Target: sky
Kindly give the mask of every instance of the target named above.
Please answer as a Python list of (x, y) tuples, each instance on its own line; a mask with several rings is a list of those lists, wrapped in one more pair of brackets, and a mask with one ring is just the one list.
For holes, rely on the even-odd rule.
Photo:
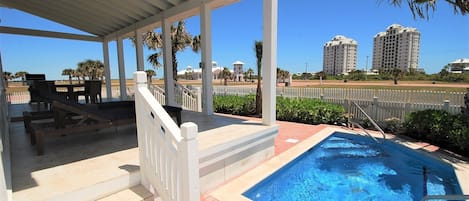
[[(446, 64), (461, 58), (469, 58), (469, 15), (454, 14), (452, 7), (442, 0), (437, 1), (437, 10), (430, 13), (430, 19), (415, 19), (404, 0), (402, 7), (396, 7), (389, 4), (387, 0), (360, 0), (356, 1), (342, 0), (313, 1), (308, 0), (278, 0), (278, 52), (277, 59), (278, 67), (294, 73), (307, 71), (317, 72), (322, 70), (323, 58), (323, 45), (337, 35), (343, 35), (358, 42), (357, 64), (356, 69), (371, 69), (373, 45), (373, 38), (377, 33), (386, 31), (386, 28), (392, 24), (400, 24), (405, 27), (415, 27), (421, 32), (419, 66), (429, 73), (439, 72)], [(25, 71), (31, 73), (45, 73), (47, 79), (68, 79), (60, 75), (64, 68), (76, 68), (77, 63), (88, 59), (103, 60), (102, 43), (6, 34), (0, 34), (0, 48), (4, 71), (12, 72)], [(219, 66), (233, 68), (232, 63), (238, 60), (245, 63), (244, 69), (253, 68), (256, 72), (256, 60), (253, 41), (262, 40), (262, 0), (241, 0), (236, 3), (212, 11), (212, 56)], [(70, 33), (87, 34), (78, 30), (15, 10), (6, 8), (0, 8), (0, 26), (10, 26)], [(190, 66), (198, 67), (201, 53), (194, 53), (189, 48), (177, 54), (179, 71)], [(135, 49), (129, 40), (124, 40), (125, 70), (127, 78), (132, 78), (132, 74), (136, 69)], [(109, 43), (111, 78), (118, 78), (116, 41)], [(200, 34), (199, 15), (186, 19), (186, 27), (192, 35)], [(157, 77), (162, 77), (164, 71), (156, 69)], [(154, 69), (150, 63), (145, 62), (145, 69)], [(145, 58), (153, 52), (144, 49)]]

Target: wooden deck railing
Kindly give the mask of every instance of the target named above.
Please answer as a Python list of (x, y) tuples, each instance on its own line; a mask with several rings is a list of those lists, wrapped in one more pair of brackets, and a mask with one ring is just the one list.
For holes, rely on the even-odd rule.
[(137, 124), (137, 129), (140, 163), (140, 168), (142, 183), (147, 189), (156, 191), (162, 200), (181, 201), (192, 201), (199, 200), (200, 194), (199, 169), (199, 161), (197, 142), (197, 125), (193, 123), (183, 123), (180, 129), (147, 88), (145, 72), (135, 72), (134, 79), (136, 84), (135, 93)]

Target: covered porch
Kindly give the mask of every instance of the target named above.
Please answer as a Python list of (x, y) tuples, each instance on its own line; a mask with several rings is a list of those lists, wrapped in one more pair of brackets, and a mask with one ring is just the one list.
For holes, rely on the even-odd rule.
[[(35, 147), (30, 145), (29, 136), (25, 131), (23, 122), (17, 121), (10, 124), (11, 147), (12, 161), (12, 180), (13, 200), (93, 200), (104, 197), (127, 188), (138, 186), (141, 182), (140, 177), (139, 151), (135, 125), (118, 127), (80, 135), (61, 136), (47, 139), (45, 143), (45, 153), (41, 156), (37, 156)], [(201, 193), (214, 189), (229, 179), (240, 174), (258, 164), (264, 157), (273, 155), (273, 147), (268, 146), (276, 135), (277, 126), (265, 126), (258, 120), (248, 120), (239, 117), (226, 115), (205, 115), (199, 112), (182, 111), (182, 122), (195, 122), (199, 127), (198, 142), (199, 154)], [(20, 106), (10, 106), (12, 113), (16, 113), (15, 108), (29, 108), (28, 104)], [(251, 153), (257, 153), (250, 157), (245, 157)]]

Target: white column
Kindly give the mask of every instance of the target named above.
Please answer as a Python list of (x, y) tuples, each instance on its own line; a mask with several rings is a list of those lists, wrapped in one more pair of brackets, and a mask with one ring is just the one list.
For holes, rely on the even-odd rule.
[(121, 38), (117, 38), (117, 42), (118, 60), (119, 75), (120, 91), (120, 99), (122, 100), (126, 100), (127, 98), (126, 86), (125, 71), (124, 59), (123, 50), (123, 39)]
[(112, 84), (110, 68), (109, 59), (109, 54), (108, 41), (103, 41), (103, 52), (104, 72), (106, 87), (106, 96), (108, 100), (111, 100), (112, 98)]
[(276, 116), (276, 78), (277, 56), (277, 20), (278, 0), (263, 0), (263, 48), (262, 83), (263, 92), (262, 97), (262, 121), (264, 125), (271, 125), (275, 124)]
[(136, 31), (135, 29), (136, 45), (136, 51), (137, 71), (144, 71), (144, 66), (143, 49), (142, 32), (142, 31), (137, 29)]
[(201, 15), (200, 19), (201, 29), (201, 57), (203, 69), (202, 68), (203, 73), (202, 82), (202, 111), (204, 114), (211, 115), (213, 114), (213, 88), (212, 84), (213, 80), (212, 71), (212, 54), (211, 21), (211, 9), (205, 4), (201, 4)]
[(166, 105), (173, 106), (177, 106), (176, 101), (175, 103), (174, 86), (174, 79), (173, 70), (172, 60), (171, 39), (171, 23), (168, 19), (164, 18), (163, 21), (162, 25), (163, 39), (163, 55), (164, 71), (165, 93), (165, 97)]

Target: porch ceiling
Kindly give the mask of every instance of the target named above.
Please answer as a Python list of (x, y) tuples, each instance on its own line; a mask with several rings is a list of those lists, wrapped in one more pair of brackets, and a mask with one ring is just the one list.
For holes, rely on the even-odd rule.
[(43, 0), (39, 1), (35, 0), (1, 0), (0, 6), (12, 8), (19, 10), (83, 31), (100, 38), (109, 40), (118, 37), (126, 37), (132, 34), (135, 29), (141, 29), (150, 30), (159, 26), (163, 17), (168, 18), (172, 21), (175, 21), (199, 14), (201, 4), (206, 3), (212, 8), (220, 7), (234, 2), (238, 0), (95, 0), (91, 1), (87, 0), (71, 1)]

